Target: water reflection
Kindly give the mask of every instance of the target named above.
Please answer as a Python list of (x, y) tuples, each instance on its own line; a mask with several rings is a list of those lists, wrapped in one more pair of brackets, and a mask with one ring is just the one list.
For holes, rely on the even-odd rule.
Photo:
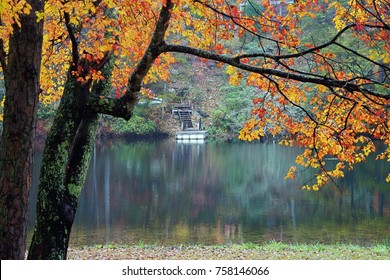
[(214, 244), (250, 242), (263, 242), (269, 240), (277, 240), (291, 242), (314, 242), (333, 243), (337, 242), (370, 243), (390, 240), (390, 187), (383, 182), (390, 168), (383, 162), (371, 162), (357, 167), (354, 172), (344, 177), (340, 182), (345, 188), (342, 194), (330, 188), (319, 192), (298, 191), (296, 184), (305, 181), (310, 174), (302, 173), (297, 182), (285, 181), (284, 177), (299, 151), (273, 144), (251, 144), (247, 143), (227, 144), (180, 144), (169, 141), (102, 145), (96, 147), (80, 202), (71, 239), (71, 244), (82, 245), (117, 243), (131, 244), (140, 242), (157, 244), (191, 243)]

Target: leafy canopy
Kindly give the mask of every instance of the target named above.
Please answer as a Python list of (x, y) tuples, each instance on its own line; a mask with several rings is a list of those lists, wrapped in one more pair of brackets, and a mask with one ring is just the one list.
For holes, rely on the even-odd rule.
[[(108, 56), (115, 56), (116, 60), (112, 81), (114, 97), (120, 99), (139, 91), (149, 94), (143, 85), (160, 80), (170, 80), (168, 69), (175, 61), (174, 52), (186, 53), (228, 65), (226, 69), (232, 85), (246, 84), (257, 89), (259, 95), (253, 101), (253, 111), (240, 133), (239, 139), (250, 141), (266, 135), (289, 135), (280, 142), (285, 145), (299, 145), (306, 148), (296, 161), (300, 166), (319, 169), (313, 181), (308, 183), (304, 188), (317, 190), (335, 177), (343, 176), (343, 170), (363, 161), (376, 149), (374, 140), (382, 140), (388, 148), (377, 157), (390, 161), (389, 119), (390, 5), (389, 0), (349, 1), (283, 1), (183, 0), (138, 1), (128, 0), (47, 0), (44, 11), (37, 13), (37, 20), (45, 20), (44, 57), (41, 78), (42, 93), (41, 100), (47, 103), (60, 99), (68, 69), (72, 66), (72, 75), (76, 76), (79, 83), (91, 83), (103, 79), (100, 70)], [(11, 24), (18, 24), (20, 14), (29, 13), (29, 6), (23, 1), (0, 0), (1, 27), (0, 34), (2, 50), (7, 53), (7, 38), (12, 31)], [(335, 168), (329, 170), (325, 160), (328, 156), (339, 160)], [(292, 167), (286, 177), (293, 178), (298, 167)], [(322, 23), (324, 34), (311, 26)], [(5, 56), (0, 54), (3, 66)]]

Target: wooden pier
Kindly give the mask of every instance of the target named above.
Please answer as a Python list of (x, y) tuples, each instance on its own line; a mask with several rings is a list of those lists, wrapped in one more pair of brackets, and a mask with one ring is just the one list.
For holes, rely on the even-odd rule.
[(176, 132), (175, 138), (177, 142), (195, 142), (197, 143), (204, 142), (207, 140), (208, 136), (207, 131), (194, 129), (190, 130), (184, 130)]
[(175, 138), (177, 142), (188, 143), (194, 143), (194, 142), (198, 143), (205, 142), (208, 136), (207, 131), (203, 130), (202, 129), (201, 121), (199, 121), (199, 124), (194, 124), (192, 117), (193, 112), (191, 104), (182, 103), (178, 104), (172, 104), (172, 113), (173, 117), (178, 118), (180, 122), (181, 130), (176, 132)]

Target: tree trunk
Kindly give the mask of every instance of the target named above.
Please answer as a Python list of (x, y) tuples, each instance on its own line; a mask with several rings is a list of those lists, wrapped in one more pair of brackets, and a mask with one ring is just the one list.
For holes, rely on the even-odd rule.
[[(66, 259), (71, 229), (77, 209), (78, 199), (85, 181), (93, 149), (96, 133), (98, 115), (94, 113), (86, 113), (85, 109), (89, 86), (82, 86), (75, 81), (75, 77), (69, 74), (64, 93), (55, 119), (47, 140), (42, 162), (38, 196), (36, 225), (31, 245), (29, 250), (28, 259)], [(113, 63), (108, 63), (101, 73), (107, 78), (92, 89), (94, 93), (103, 95), (108, 93), (111, 82), (109, 77), (112, 71)]]
[[(170, 12), (173, 5), (170, 1), (169, 5), (163, 6), (150, 45), (129, 79), (127, 91), (123, 97), (116, 100), (104, 97), (109, 91), (113, 66), (111, 54), (107, 53), (106, 60), (95, 63), (100, 67), (104, 65), (102, 72), (105, 79), (92, 89), (93, 94), (89, 93), (90, 84), (82, 84), (70, 73), (74, 72), (83, 73), (88, 71), (78, 71), (78, 66), (82, 66), (83, 70), (87, 70), (91, 65), (79, 58), (77, 40), (72, 40), (73, 61), (57, 113), (47, 139), (42, 161), (38, 194), (36, 225), (31, 245), (29, 250), (28, 259), (66, 259), (69, 238), (77, 207), (77, 202), (83, 186), (87, 170), (92, 153), (92, 145), (95, 137), (96, 113), (104, 113), (129, 119), (138, 100), (142, 82), (155, 60), (160, 54), (158, 47), (162, 44), (170, 17)], [(70, 25), (68, 29), (71, 35), (73, 31)]]
[(21, 27), (14, 25), (14, 30), (9, 42), (9, 49), (7, 65), (2, 64), (5, 82), (6, 96), (4, 108), (4, 118), (0, 152), (0, 194), (1, 198), (0, 215), (0, 230), (1, 234), (0, 253), (1, 259), (24, 259), (26, 247), (27, 224), (29, 205), (29, 195), (32, 181), (33, 163), (33, 142), (35, 133), (38, 98), (40, 90), (39, 83), (42, 48), (43, 28), (43, 21), (37, 22), (36, 11), (43, 11), (43, 0), (31, 0), (26, 2), (32, 6), (31, 14), (21, 17)]
[(47, 139), (42, 161), (39, 183), (35, 230), (29, 252), (28, 259), (64, 259), (66, 256), (63, 252), (68, 241), (65, 233), (69, 232), (75, 214), (74, 205), (73, 190), (68, 190), (65, 186), (65, 177), (69, 155), (72, 149), (73, 140), (77, 132), (79, 126), (82, 120), (82, 112), (85, 105), (85, 100), (88, 93), (88, 87), (80, 84), (76, 81), (74, 76), (68, 73), (68, 77), (65, 87), (63, 95), (52, 126)]

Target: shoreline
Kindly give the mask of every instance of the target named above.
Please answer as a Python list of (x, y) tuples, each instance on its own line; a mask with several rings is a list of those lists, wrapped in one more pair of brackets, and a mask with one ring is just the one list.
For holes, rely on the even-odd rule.
[(102, 245), (88, 246), (79, 248), (75, 247), (70, 247), (68, 251), (68, 260), (261, 260), (367, 260), (390, 260), (390, 244), (378, 244), (370, 246), (366, 246), (350, 244), (336, 244), (332, 245), (318, 244), (292, 244), (276, 242), (272, 242), (258, 245), (251, 243), (224, 245), (176, 245), (172, 246), (152, 245)]

